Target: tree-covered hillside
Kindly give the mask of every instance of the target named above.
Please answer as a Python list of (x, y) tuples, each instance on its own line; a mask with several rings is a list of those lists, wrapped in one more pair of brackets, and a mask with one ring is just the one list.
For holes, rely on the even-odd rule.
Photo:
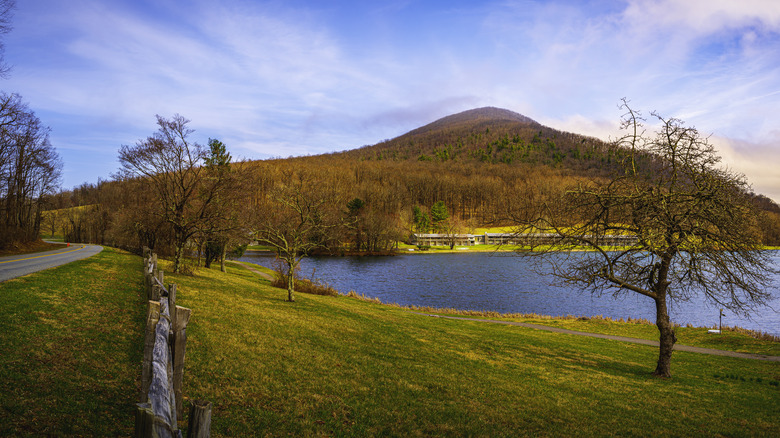
[[(546, 127), (520, 114), (494, 108), (482, 108), (449, 116), (396, 138), (350, 151), (314, 156), (232, 163), (228, 173), (213, 167), (202, 182), (194, 185), (193, 197), (176, 220), (193, 226), (189, 241), (205, 251), (212, 245), (241, 241), (241, 233), (258, 229), (259, 224), (271, 225), (274, 219), (288, 214), (283, 211), (293, 201), (318, 207), (306, 214), (321, 228), (312, 237), (320, 247), (332, 252), (357, 251), (382, 252), (393, 248), (398, 240), (406, 240), (413, 231), (459, 233), (485, 226), (511, 225), (513, 218), (559, 197), (563, 192), (578, 184), (616, 176), (629, 151), (612, 143)], [(90, 204), (102, 214), (74, 216), (62, 224), (62, 234), (100, 243), (112, 243), (127, 247), (156, 246), (162, 255), (173, 242), (172, 222), (160, 205), (154, 188), (142, 177), (83, 186), (55, 197), (55, 209)], [(765, 245), (780, 245), (780, 206), (764, 196), (752, 195), (760, 212), (755, 227)], [(424, 226), (414, 218), (431, 214), (431, 207), (442, 202), (450, 213), (446, 223)], [(218, 177), (232, 183), (216, 198), (207, 196), (206, 184)], [(646, 154), (637, 154), (635, 163), (649, 175), (659, 164), (656, 158)], [(188, 212), (200, 212), (198, 217), (187, 218)], [(193, 170), (207, 163), (197, 162)]]
[(525, 163), (570, 169), (582, 174), (603, 175), (624, 152), (596, 138), (556, 130), (542, 125), (527, 117), (508, 110), (487, 107), (467, 111), (446, 117), (393, 139), (373, 145), (341, 153), (347, 157), (364, 160), (481, 162), (492, 164), (501, 163), (508, 164)]

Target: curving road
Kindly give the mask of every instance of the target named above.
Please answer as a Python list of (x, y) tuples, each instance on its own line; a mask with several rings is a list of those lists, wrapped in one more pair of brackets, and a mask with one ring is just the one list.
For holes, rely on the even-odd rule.
[(102, 247), (98, 245), (75, 244), (69, 247), (57, 250), (20, 255), (0, 257), (0, 282), (39, 271), (58, 266), (89, 257), (102, 251)]

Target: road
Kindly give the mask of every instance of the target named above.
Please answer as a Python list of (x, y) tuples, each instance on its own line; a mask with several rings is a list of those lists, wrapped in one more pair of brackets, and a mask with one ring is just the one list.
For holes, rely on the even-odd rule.
[(0, 257), (0, 282), (39, 271), (47, 269), (89, 257), (102, 251), (102, 247), (97, 245), (74, 244), (69, 247), (57, 250), (13, 256)]

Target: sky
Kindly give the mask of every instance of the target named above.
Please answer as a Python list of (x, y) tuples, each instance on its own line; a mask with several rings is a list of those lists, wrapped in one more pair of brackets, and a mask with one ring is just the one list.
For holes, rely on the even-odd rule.
[(746, 175), (755, 192), (780, 200), (780, 0), (477, 1), (399, 1), (110, 0), (17, 0), (10, 33), (3, 36), (5, 61), (13, 67), (8, 78), (0, 80), (0, 91), (19, 94), (51, 130), (51, 141), (64, 160), (63, 189), (108, 178), (119, 169), (118, 147), (134, 144), (157, 131), (155, 114), (168, 118), (178, 113), (190, 120), (194, 140), (205, 145), (210, 137), (223, 141), (235, 158), (254, 159), (308, 155), (351, 149), (392, 138), (453, 113), (484, 106), (506, 107), (553, 128), (608, 139), (619, 136), (620, 99), (626, 97), (635, 110), (678, 118), (709, 136), (727, 167)]

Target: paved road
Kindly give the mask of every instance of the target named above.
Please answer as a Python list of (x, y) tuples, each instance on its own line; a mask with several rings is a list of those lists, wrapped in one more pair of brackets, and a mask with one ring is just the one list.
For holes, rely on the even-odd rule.
[[(467, 321), (473, 321), (493, 323), (526, 327), (541, 330), (582, 336), (586, 336), (654, 346), (659, 346), (659, 342), (657, 341), (610, 335), (577, 331), (528, 323), (500, 320), (480, 319), (439, 315), (417, 312), (413, 312), (421, 315)], [(780, 362), (780, 356), (773, 356), (758, 354), (741, 353), (737, 352), (722, 350), (697, 347), (675, 344), (673, 348), (676, 351), (683, 351), (722, 356), (752, 359), (770, 361)]]
[(13, 256), (0, 257), (0, 282), (39, 271), (62, 265), (74, 261), (89, 257), (102, 251), (102, 247), (98, 245), (73, 244), (69, 247), (57, 250)]

